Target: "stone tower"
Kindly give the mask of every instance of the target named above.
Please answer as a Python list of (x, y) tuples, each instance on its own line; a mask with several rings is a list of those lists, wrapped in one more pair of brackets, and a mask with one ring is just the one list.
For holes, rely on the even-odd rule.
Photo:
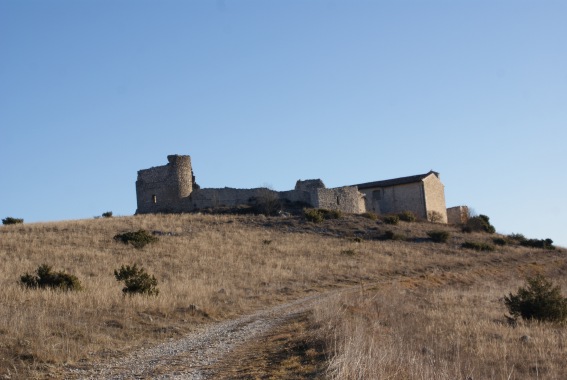
[(155, 167), (148, 169), (138, 171), (138, 175), (136, 183), (137, 201), (137, 213), (176, 212), (180, 212), (181, 200), (189, 196), (193, 190), (193, 179), (190, 155), (168, 155), (168, 165)]

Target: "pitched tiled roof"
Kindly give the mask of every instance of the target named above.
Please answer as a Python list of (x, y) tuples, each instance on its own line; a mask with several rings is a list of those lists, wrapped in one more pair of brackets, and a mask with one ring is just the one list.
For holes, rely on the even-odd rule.
[(428, 172), (428, 173), (411, 176), (403, 177), (392, 179), (371, 182), (353, 185), (360, 189), (364, 189), (376, 187), (387, 187), (412, 183), (419, 182), (425, 178), (432, 174), (439, 176), (439, 173), (433, 171)]

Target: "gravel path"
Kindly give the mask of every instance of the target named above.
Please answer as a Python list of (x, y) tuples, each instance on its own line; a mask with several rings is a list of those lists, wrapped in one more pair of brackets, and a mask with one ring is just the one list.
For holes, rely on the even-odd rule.
[(136, 351), (121, 359), (99, 364), (90, 369), (69, 369), (70, 373), (75, 377), (83, 379), (191, 379), (198, 380), (211, 378), (209, 367), (220, 359), (234, 348), (259, 336), (284, 323), (291, 318), (310, 309), (315, 305), (337, 291), (314, 295), (235, 319), (211, 325), (176, 340), (166, 342), (152, 348)]

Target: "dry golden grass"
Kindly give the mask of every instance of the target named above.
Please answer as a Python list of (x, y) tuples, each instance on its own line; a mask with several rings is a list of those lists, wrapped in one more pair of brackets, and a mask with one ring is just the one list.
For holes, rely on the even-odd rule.
[[(487, 235), (461, 235), (449, 226), (433, 226), (453, 232), (453, 236), (447, 244), (429, 243), (425, 233), (433, 227), (430, 223), (401, 223), (397, 226), (385, 226), (361, 217), (351, 216), (317, 225), (307, 224), (294, 218), (270, 218), (249, 216), (181, 215), (147, 215), (140, 216), (6, 226), (0, 228), (0, 303), (0, 376), (24, 378), (60, 375), (63, 365), (81, 365), (124, 353), (194, 329), (201, 324), (233, 317), (254, 309), (296, 298), (305, 293), (348, 284), (368, 284), (395, 280), (399, 288), (407, 292), (451, 286), (466, 289), (477, 286), (480, 278), (515, 285), (518, 278), (535, 270), (565, 271), (565, 261), (561, 252), (549, 253), (517, 247), (505, 247), (489, 253), (468, 251), (458, 248), (464, 240), (487, 240)], [(77, 276), (85, 289), (79, 292), (66, 292), (24, 289), (19, 282), (20, 275), (32, 272), (43, 263)], [(124, 296), (112, 272), (122, 265), (136, 263), (158, 278), (159, 297)], [(141, 250), (113, 241), (114, 234), (139, 230), (171, 232), (173, 236), (160, 236), (160, 241)], [(387, 229), (411, 237), (413, 241), (352, 241), (353, 236), (377, 236)], [(501, 286), (494, 294), (512, 289)]]
[[(504, 315), (506, 311), (502, 301), (503, 295), (516, 290), (520, 284), (513, 273), (501, 274), (498, 282), (481, 275), (462, 275), (465, 286), (454, 284), (461, 274), (439, 280), (428, 275), (409, 286), (407, 281), (395, 281), (357, 294), (343, 295), (317, 309), (314, 320), (322, 326), (321, 331), (331, 349), (328, 372), (330, 379), (567, 379), (566, 357), (567, 332), (564, 325), (520, 321), (514, 328)], [(559, 268), (549, 268), (553, 273), (558, 269), (565, 270), (564, 260)], [(565, 279), (560, 282), (565, 287)]]

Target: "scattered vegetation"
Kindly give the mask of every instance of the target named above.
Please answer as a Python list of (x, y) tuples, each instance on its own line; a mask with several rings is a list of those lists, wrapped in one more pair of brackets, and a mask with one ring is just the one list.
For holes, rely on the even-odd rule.
[(471, 249), (479, 251), (493, 251), (494, 249), (495, 248), (491, 245), (486, 243), (480, 242), (475, 242), (465, 241), (461, 246), (462, 248)]
[(427, 234), (432, 241), (438, 243), (443, 243), (447, 242), (450, 236), (450, 233), (446, 231), (438, 230), (431, 230), (433, 231), (428, 231)]
[(383, 238), (385, 240), (393, 240), (402, 241), (406, 239), (405, 236), (396, 233), (390, 230), (386, 230), (384, 233)]
[(267, 188), (266, 188), (261, 191), (259, 196), (255, 200), (255, 204), (253, 208), (254, 213), (258, 214), (262, 214), (268, 216), (274, 216), (279, 214), (282, 210), (282, 202), (277, 193)]
[(524, 235), (519, 233), (513, 233), (509, 235), (508, 234), (508, 238), (519, 243), (522, 241), (525, 241), (526, 239)]
[(523, 246), (551, 250), (553, 250), (556, 248), (553, 244), (553, 240), (552, 240), (548, 238), (546, 239), (527, 239), (519, 243)]
[(526, 286), (519, 288), (517, 294), (510, 294), (504, 297), (504, 302), (511, 315), (517, 317), (521, 317), (526, 320), (533, 320), (559, 322), (564, 322), (567, 318), (567, 299), (562, 296), (560, 287), (541, 275), (526, 278)]
[(79, 280), (76, 276), (61, 271), (57, 272), (52, 272), (52, 268), (46, 264), (42, 264), (37, 269), (35, 275), (27, 273), (21, 276), (20, 279), (21, 283), (27, 287), (32, 288), (52, 288), (62, 290), (80, 290), (82, 287)]
[(342, 216), (341, 212), (337, 210), (317, 209), (310, 208), (306, 208), (304, 211), (304, 216), (307, 220), (315, 223), (319, 223), (325, 220), (330, 219), (338, 219)]
[(115, 270), (114, 274), (117, 281), (124, 281), (125, 286), (122, 290), (123, 293), (132, 295), (133, 294), (158, 295), (159, 291), (157, 288), (157, 281), (155, 277), (146, 273), (143, 267), (138, 268), (136, 264), (129, 266), (121, 266), (120, 270)]
[(527, 247), (538, 248), (549, 250), (553, 250), (556, 248), (553, 244), (553, 240), (549, 238), (545, 239), (530, 239), (526, 238), (523, 234), (509, 234), (508, 238), (513, 241), (520, 245)]
[(500, 246), (504, 246), (508, 244), (508, 243), (507, 239), (499, 237), (492, 239), (493, 243)]
[(113, 212), (112, 211), (109, 211), (102, 213), (102, 217), (105, 218), (111, 218), (113, 216)]
[(486, 232), (491, 234), (495, 232), (495, 227), (491, 225), (489, 221), (489, 217), (481, 214), (481, 215), (470, 217), (466, 223), (462, 228), (462, 232)]
[(378, 219), (378, 215), (376, 213), (372, 212), (366, 212), (362, 214), (361, 215), (361, 216), (374, 221)]
[(119, 241), (125, 244), (132, 244), (135, 248), (140, 249), (151, 243), (157, 242), (159, 239), (146, 231), (146, 230), (141, 229), (135, 232), (129, 232), (118, 234), (114, 236), (114, 240)]
[(400, 219), (398, 215), (387, 215), (382, 218), (382, 221), (387, 224), (393, 225), (397, 225)]
[(443, 219), (443, 218), (442, 214), (436, 211), (429, 211), (427, 214), (427, 218), (429, 222), (438, 223), (442, 221)]
[(2, 219), (2, 224), (5, 225), (21, 224), (25, 221), (22, 219), (10, 217), (5, 217), (7, 218)]
[(407, 222), (415, 222), (417, 219), (416, 215), (413, 212), (409, 211), (404, 211), (398, 214), (398, 216), (399, 220)]

